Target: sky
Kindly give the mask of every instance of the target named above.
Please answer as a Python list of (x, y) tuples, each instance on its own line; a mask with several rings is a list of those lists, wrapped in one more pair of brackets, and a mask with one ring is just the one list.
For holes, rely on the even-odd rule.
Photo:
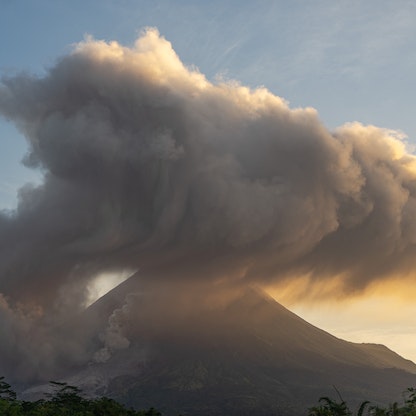
[[(183, 63), (205, 75), (207, 81), (216, 82), (235, 80), (242, 85), (254, 88), (263, 86), (273, 94), (284, 99), (292, 109), (311, 107), (317, 111), (310, 121), (317, 130), (317, 119), (330, 131), (350, 121), (395, 130), (394, 137), (402, 140), (408, 152), (413, 153), (416, 135), (413, 111), (414, 76), (416, 63), (416, 4), (412, 1), (257, 1), (214, 1), (208, 2), (186, 1), (46, 1), (0, 0), (0, 70), (3, 77), (13, 77), (21, 73), (44, 77), (62, 56), (66, 56), (89, 34), (96, 40), (114, 41), (131, 49), (145, 27), (154, 27), (169, 41)], [(327, 279), (311, 284), (300, 279), (290, 284), (284, 279), (266, 284), (273, 295), (307, 320), (336, 335), (353, 341), (383, 343), (408, 358), (416, 360), (416, 309), (413, 305), (414, 285), (411, 267), (392, 269), (388, 277), (376, 278), (373, 265), (356, 273), (366, 284), (353, 284), (353, 277), (348, 278), (347, 291), (338, 297)], [(17, 113), (10, 112), (0, 123), (0, 207), (10, 213), (15, 209), (18, 199), (28, 201), (31, 187), (18, 192), (27, 183), (42, 184), (44, 172), (55, 172), (41, 154), (38, 169), (24, 167), (21, 162), (28, 154), (29, 148), (25, 138), (7, 118), (16, 120)], [(316, 226), (325, 235), (326, 228), (334, 227), (323, 220)], [(376, 258), (376, 252), (363, 244), (362, 249)], [(366, 134), (343, 130), (340, 136)], [(162, 131), (159, 142), (165, 145), (169, 141)], [(381, 231), (387, 219), (380, 215)], [(390, 206), (391, 200), (387, 198), (379, 203)], [(267, 224), (268, 211), (260, 211)], [(30, 137), (30, 128), (19, 126)], [(396, 190), (392, 197), (400, 199), (401, 195)], [(242, 235), (232, 234), (233, 239), (242, 239)], [(317, 252), (316, 259), (326, 259)], [(261, 190), (256, 189), (258, 197), (262, 198)], [(24, 107), (23, 94), (19, 105)], [(411, 177), (406, 189), (411, 189)], [(309, 244), (319, 244), (313, 238)]]

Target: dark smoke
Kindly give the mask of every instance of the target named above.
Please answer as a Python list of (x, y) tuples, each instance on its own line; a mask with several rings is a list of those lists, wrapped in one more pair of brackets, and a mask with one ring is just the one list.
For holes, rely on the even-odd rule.
[[(399, 133), (357, 123), (348, 124), (331, 133), (322, 125), (314, 109), (290, 109), (285, 101), (264, 89), (252, 90), (234, 83), (211, 84), (198, 71), (184, 67), (167, 41), (151, 28), (139, 38), (133, 48), (88, 39), (62, 58), (41, 78), (23, 74), (2, 79), (0, 86), (0, 114), (14, 122), (27, 138), (29, 149), (23, 163), (44, 172), (44, 183), (37, 187), (24, 186), (20, 191), (18, 206), (14, 213), (0, 215), (0, 317), (4, 329), (13, 336), (1, 341), (0, 352), (15, 356), (14, 345), (34, 332), (45, 347), (17, 353), (38, 362), (50, 361), (56, 342), (48, 330), (83, 309), (91, 279), (102, 272), (142, 268), (150, 280), (156, 274), (193, 282), (202, 280), (232, 284), (265, 283), (294, 276), (309, 275), (311, 280), (341, 277), (345, 291), (360, 290), (374, 280), (409, 272), (415, 266), (416, 218), (416, 158), (406, 152)], [(81, 354), (75, 343), (71, 348), (78, 360)]]

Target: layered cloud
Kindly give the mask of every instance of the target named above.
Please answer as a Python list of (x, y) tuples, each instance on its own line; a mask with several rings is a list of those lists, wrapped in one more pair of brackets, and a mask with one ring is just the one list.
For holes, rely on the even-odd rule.
[(42, 309), (44, 315), (62, 319), (82, 307), (88, 299), (88, 288), (95, 276), (113, 271), (141, 269), (150, 282), (155, 275), (170, 279), (219, 281), (235, 284), (266, 283), (307, 275), (310, 282), (338, 279), (337, 290), (356, 291), (379, 279), (409, 273), (415, 265), (416, 221), (416, 157), (406, 152), (400, 133), (357, 123), (347, 124), (332, 132), (325, 128), (314, 109), (291, 109), (285, 101), (262, 88), (251, 90), (234, 82), (211, 83), (198, 71), (183, 64), (167, 41), (154, 29), (147, 29), (132, 47), (88, 39), (76, 46), (72, 53), (63, 57), (42, 78), (24, 74), (2, 79), (0, 86), (0, 114), (15, 123), (27, 138), (29, 150), (23, 163), (44, 172), (44, 183), (37, 187), (26, 186), (21, 189), (17, 211), (0, 215), (0, 292), (8, 299), (7, 311), (11, 303), (29, 304)]

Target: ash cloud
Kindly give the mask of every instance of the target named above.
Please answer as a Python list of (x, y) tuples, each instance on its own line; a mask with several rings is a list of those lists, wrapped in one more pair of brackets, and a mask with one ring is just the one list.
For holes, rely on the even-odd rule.
[[(400, 133), (357, 123), (346, 124), (332, 132), (325, 128), (314, 109), (290, 109), (285, 101), (262, 88), (251, 90), (234, 82), (212, 83), (196, 70), (184, 66), (167, 41), (154, 29), (147, 29), (132, 47), (88, 39), (77, 45), (72, 53), (63, 57), (42, 78), (24, 74), (3, 78), (0, 87), (0, 114), (14, 122), (27, 138), (29, 149), (23, 163), (44, 172), (44, 183), (37, 187), (25, 186), (20, 190), (18, 206), (13, 214), (0, 214), (0, 292), (14, 303), (34, 305), (42, 311), (42, 328), (53, 327), (82, 309), (88, 295), (88, 285), (97, 274), (110, 270), (142, 268), (149, 281), (157, 275), (172, 280), (225, 282), (231, 284), (267, 283), (307, 274), (312, 281), (339, 277), (346, 292), (360, 290), (375, 280), (411, 272), (415, 265), (416, 219), (416, 158), (406, 151)], [(2, 321), (12, 322), (11, 314), (2, 314)]]
[(134, 314), (133, 317), (130, 310), (132, 302), (136, 301), (134, 294), (129, 294), (121, 308), (118, 308), (113, 311), (108, 320), (108, 325), (100, 336), (103, 346), (93, 354), (93, 361), (99, 363), (103, 363), (109, 360), (109, 359), (115, 351), (125, 349), (130, 346), (130, 341), (126, 336), (129, 331), (130, 322), (134, 322)]

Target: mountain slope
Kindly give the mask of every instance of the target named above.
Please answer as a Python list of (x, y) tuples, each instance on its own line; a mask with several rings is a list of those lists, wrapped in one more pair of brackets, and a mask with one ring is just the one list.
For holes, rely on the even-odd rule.
[(187, 304), (169, 293), (137, 293), (137, 282), (133, 279), (108, 294), (86, 311), (83, 322), (95, 348), (99, 348), (96, 335), (100, 332), (129, 339), (129, 348), (111, 348), (109, 358), (67, 375), (68, 382), (79, 384), (98, 394), (107, 394), (130, 405), (141, 408), (152, 406), (158, 407), (167, 415), (230, 415), (303, 414), (321, 395), (334, 395), (333, 384), (341, 391), (345, 399), (353, 403), (366, 399), (384, 402), (397, 400), (405, 388), (416, 384), (416, 365), (382, 346), (371, 344), (357, 344), (341, 340), (313, 326), (291, 312), (262, 292), (252, 289), (245, 290), (224, 302), (217, 303), (210, 301), (206, 303), (197, 294), (194, 302)]

